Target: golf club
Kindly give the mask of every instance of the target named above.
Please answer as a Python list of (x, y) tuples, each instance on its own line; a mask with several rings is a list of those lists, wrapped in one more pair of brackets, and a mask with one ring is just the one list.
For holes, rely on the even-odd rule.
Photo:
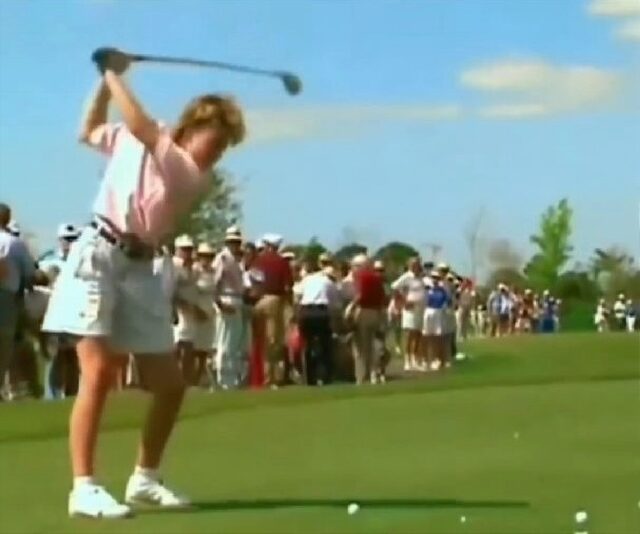
[(133, 54), (125, 53), (133, 62), (149, 62), (190, 66), (209, 67), (244, 73), (277, 78), (281, 80), (288, 94), (292, 95), (296, 95), (301, 92), (302, 86), (301, 80), (294, 74), (284, 71), (268, 70), (232, 64), (223, 62), (202, 60), (187, 58), (180, 58), (164, 56), (137, 54)]

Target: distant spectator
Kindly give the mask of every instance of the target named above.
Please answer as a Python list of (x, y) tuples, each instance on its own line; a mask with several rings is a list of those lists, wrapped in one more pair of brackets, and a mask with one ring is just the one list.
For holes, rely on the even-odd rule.
[(635, 331), (636, 320), (637, 316), (637, 310), (632, 300), (630, 298), (627, 302), (626, 311), (626, 317), (627, 331), (631, 333)]
[(8, 226), (11, 220), (11, 211), (8, 205), (0, 203), (0, 259), (2, 276), (0, 280), (0, 392), (3, 388), (7, 371), (12, 363), (14, 357), (16, 332), (20, 310), (19, 293), (26, 287), (30, 287), (35, 273), (35, 262), (23, 241), (9, 232)]
[(383, 325), (386, 302), (383, 280), (379, 273), (373, 269), (367, 256), (363, 254), (359, 254), (352, 260), (355, 295), (353, 301), (355, 308), (355, 324), (354, 353), (357, 384), (363, 384), (368, 380), (375, 385), (379, 380), (379, 362), (375, 359), (374, 342), (376, 335)]
[(401, 300), (402, 311), (401, 316), (401, 326), (405, 337), (404, 358), (404, 371), (425, 370), (426, 365), (422, 352), (422, 332), (425, 303), (425, 286), (420, 258), (414, 257), (409, 260), (406, 271), (392, 284), (392, 289)]
[(615, 322), (615, 329), (618, 331), (626, 331), (626, 317), (627, 307), (626, 302), (625, 295), (621, 293), (616, 300), (613, 307), (613, 314)]
[(266, 234), (263, 238), (265, 249), (257, 258), (256, 265), (264, 275), (264, 295), (256, 305), (256, 312), (264, 315), (266, 322), (266, 340), (267, 344), (266, 353), (266, 369), (265, 376), (267, 385), (275, 388), (289, 378), (285, 368), (288, 364), (285, 339), (286, 328), (285, 321), (285, 307), (291, 300), (293, 285), (293, 279), (291, 267), (288, 261), (279, 254), (279, 249), (282, 243), (282, 237), (275, 234)]
[(333, 379), (333, 350), (332, 309), (339, 305), (339, 297), (334, 283), (326, 271), (319, 270), (318, 266), (310, 262), (309, 273), (300, 283), (297, 288), (296, 301), (298, 305), (298, 318), (300, 331), (304, 345), (304, 358), (307, 383), (311, 385), (319, 385), (331, 383)]
[(600, 299), (600, 300), (597, 306), (594, 318), (594, 322), (598, 332), (601, 333), (605, 332), (609, 330), (609, 323), (610, 311), (606, 303), (605, 299)]

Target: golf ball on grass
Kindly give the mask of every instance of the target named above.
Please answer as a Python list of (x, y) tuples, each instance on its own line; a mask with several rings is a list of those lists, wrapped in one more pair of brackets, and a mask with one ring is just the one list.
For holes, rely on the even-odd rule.
[(347, 508), (347, 511), (348, 515), (352, 515), (356, 514), (359, 510), (359, 505), (356, 503), (350, 503)]
[(467, 522), (466, 515), (465, 517), (464, 515), (460, 517), (460, 522), (462, 523), (466, 523), (466, 520)]
[(578, 511), (575, 515), (575, 521), (578, 523), (583, 523), (587, 521), (588, 517), (588, 516), (587, 512), (583, 511)]

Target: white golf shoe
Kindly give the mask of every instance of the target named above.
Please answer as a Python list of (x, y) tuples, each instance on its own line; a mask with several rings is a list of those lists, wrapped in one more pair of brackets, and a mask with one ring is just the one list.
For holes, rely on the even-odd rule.
[(126, 505), (119, 503), (102, 487), (94, 484), (83, 484), (73, 489), (69, 495), (68, 512), (70, 517), (83, 517), (113, 519), (118, 519), (132, 516), (131, 508)]
[(126, 504), (148, 504), (155, 505), (166, 508), (183, 508), (191, 506), (191, 501), (187, 498), (176, 493), (164, 486), (162, 482), (139, 474), (133, 474), (130, 478), (127, 485), (125, 497)]

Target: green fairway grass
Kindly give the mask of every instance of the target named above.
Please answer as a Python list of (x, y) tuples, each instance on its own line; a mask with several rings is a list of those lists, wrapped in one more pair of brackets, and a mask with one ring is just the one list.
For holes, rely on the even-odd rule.
[[(640, 533), (640, 337), (629, 335), (564, 334), (475, 341), (464, 348), (473, 358), (444, 373), (372, 387), (336, 386), (321, 389), (291, 388), (277, 392), (190, 393), (163, 469), (167, 480), (197, 501), (193, 511), (163, 512), (143, 507), (134, 519), (119, 522), (71, 520), (65, 516), (69, 481), (65, 429), (70, 403), (24, 402), (0, 407), (0, 532), (357, 532), (402, 533), (406, 532), (573, 533), (575, 512), (585, 510), (589, 513), (588, 533)], [(140, 393), (124, 393), (111, 398), (99, 451), (99, 478), (119, 497), (131, 469), (145, 399)], [(348, 502), (358, 502), (361, 511), (351, 517), (346, 513)]]

